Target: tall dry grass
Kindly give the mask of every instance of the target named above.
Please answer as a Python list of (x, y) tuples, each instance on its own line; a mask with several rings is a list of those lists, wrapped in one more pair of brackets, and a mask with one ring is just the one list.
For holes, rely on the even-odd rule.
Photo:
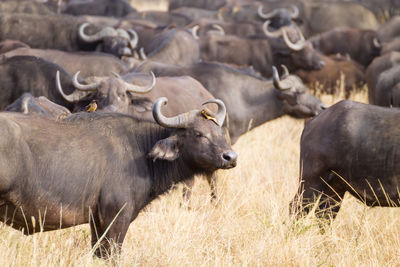
[[(90, 233), (88, 225), (28, 236), (7, 226), (0, 225), (0, 266), (105, 266), (115, 264), (119, 266), (294, 266), (395, 266), (400, 264), (400, 227), (399, 223), (400, 209), (388, 208), (368, 208), (348, 195), (344, 201), (338, 216), (331, 226), (327, 226), (321, 231), (318, 220), (311, 215), (298, 221), (288, 215), (288, 204), (296, 192), (299, 172), (299, 142), (304, 121), (285, 116), (255, 129), (239, 139), (234, 148), (239, 153), (239, 163), (235, 169), (219, 172), (218, 184), (220, 200), (217, 206), (210, 204), (208, 184), (199, 178), (192, 192), (191, 209), (181, 207), (181, 190), (173, 190), (151, 203), (131, 225), (124, 243), (122, 255), (113, 262), (106, 262), (92, 257), (90, 246)], [(328, 105), (340, 100), (341, 96), (333, 96), (322, 95), (321, 97)], [(360, 101), (366, 101), (366, 91), (354, 95), (350, 98)]]

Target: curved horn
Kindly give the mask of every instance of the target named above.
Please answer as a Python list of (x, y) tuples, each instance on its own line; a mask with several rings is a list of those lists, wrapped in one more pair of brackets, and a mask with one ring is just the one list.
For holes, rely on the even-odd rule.
[(271, 37), (277, 38), (281, 36), (282, 35), (282, 31), (280, 30), (272, 32), (271, 33), (268, 29), (268, 27), (271, 22), (270, 20), (266, 20), (263, 24), (263, 29), (264, 33), (266, 36)]
[(282, 70), (283, 68), (284, 74), (283, 73), (282, 78), (285, 78), (289, 76), (290, 74), (288, 69), (283, 63), (281, 66)]
[(152, 81), (150, 85), (146, 86), (141, 86), (133, 85), (129, 83), (126, 82), (126, 90), (133, 93), (146, 93), (152, 90), (156, 83), (156, 79), (154, 74), (155, 73), (151, 72), (150, 73), (152, 77)]
[(373, 41), (373, 45), (377, 48), (381, 48), (381, 45), (378, 39), (376, 38), (374, 38)]
[(71, 103), (79, 102), (78, 101), (82, 98), (85, 96), (80, 96), (77, 91), (76, 91), (69, 95), (66, 95), (63, 91), (60, 80), (60, 74), (58, 70), (56, 73), (56, 87), (61, 96), (67, 101)]
[(192, 121), (194, 116), (198, 111), (196, 110), (177, 115), (177, 116), (169, 118), (164, 116), (161, 112), (161, 106), (167, 104), (168, 100), (166, 97), (161, 97), (155, 101), (152, 111), (154, 119), (158, 124), (164, 127), (171, 128), (187, 128)]
[(106, 36), (114, 36), (117, 34), (116, 30), (110, 27), (106, 27), (104, 28), (100, 31), (93, 35), (86, 35), (84, 32), (85, 28), (91, 24), (86, 22), (80, 26), (78, 31), (79, 37), (83, 40), (87, 42), (96, 42), (100, 40)]
[(299, 15), (299, 10), (297, 6), (295, 5), (291, 5), (291, 6), (293, 10), (293, 12), (291, 14), (291, 18), (294, 19), (298, 17)]
[(121, 76), (117, 73), (113, 71), (111, 71), (111, 74), (115, 77), (119, 79), (121, 79)]
[(272, 66), (273, 74), (273, 83), (275, 87), (276, 88), (282, 90), (286, 90), (290, 89), (290, 87), (286, 88), (287, 87), (283, 87), (282, 83), (281, 83), (277, 69), (275, 66)]
[(226, 107), (224, 103), (224, 102), (219, 99), (213, 99), (201, 104), (204, 105), (211, 103), (214, 103), (218, 105), (218, 110), (216, 116), (215, 114), (216, 121), (217, 119), (217, 123), (221, 128), (223, 124), (226, 116)]
[(225, 35), (225, 31), (224, 31), (223, 27), (217, 24), (213, 24), (212, 27), (218, 31), (221, 35)]
[(263, 6), (261, 4), (258, 8), (257, 12), (260, 17), (264, 19), (269, 19), (275, 16), (278, 10), (276, 9), (266, 14), (264, 14), (262, 10), (263, 10)]
[(27, 96), (23, 98), (22, 102), (22, 106), (23, 114), (28, 114), (29, 112), (29, 101), (31, 100), (32, 96)]
[(199, 39), (198, 32), (199, 27), (200, 27), (199, 25), (195, 25), (191, 30), (193, 36), (196, 40)]
[(137, 33), (137, 32), (132, 29), (128, 29), (127, 31), (131, 36), (131, 38), (129, 42), (132, 49), (135, 49), (138, 43), (139, 37)]
[(144, 49), (142, 46), (139, 51), (140, 56), (142, 60), (146, 60), (147, 58), (146, 53), (145, 55)]
[(86, 85), (80, 84), (78, 80), (78, 76), (80, 72), (81, 71), (78, 71), (73, 75), (72, 82), (75, 88), (81, 91), (96, 91), (98, 86), (99, 86), (101, 82), (94, 83)]
[(283, 27), (282, 30), (282, 32), (284, 41), (287, 46), (292, 50), (297, 51), (299, 51), (303, 49), (306, 43), (305, 41), (299, 41), (295, 43), (292, 43), (289, 39), (286, 31)]

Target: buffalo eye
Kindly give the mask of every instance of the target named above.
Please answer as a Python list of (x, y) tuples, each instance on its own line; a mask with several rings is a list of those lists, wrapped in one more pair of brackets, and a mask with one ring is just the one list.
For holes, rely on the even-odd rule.
[(205, 136), (201, 133), (197, 131), (195, 133), (195, 137), (197, 138), (201, 138)]

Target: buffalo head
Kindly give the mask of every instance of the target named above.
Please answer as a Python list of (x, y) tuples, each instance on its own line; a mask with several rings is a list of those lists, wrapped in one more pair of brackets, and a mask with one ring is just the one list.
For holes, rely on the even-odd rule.
[(96, 100), (97, 104), (97, 109), (102, 111), (128, 113), (129, 106), (131, 103), (131, 93), (147, 93), (153, 88), (156, 82), (155, 75), (151, 73), (152, 80), (150, 85), (142, 86), (134, 85), (123, 80), (118, 74), (113, 74), (117, 77), (90, 77), (94, 80), (89, 84), (81, 84), (78, 80), (79, 71), (72, 77), (72, 82), (76, 90), (72, 94), (67, 95), (63, 92), (60, 81), (58, 71), (56, 77), (57, 87), (58, 91), (66, 101), (73, 103), (77, 103), (75, 107), (75, 111), (80, 111), (84, 109), (83, 107), (88, 104), (91, 100)]
[(278, 72), (275, 66), (273, 66), (273, 81), (275, 88), (280, 91), (279, 97), (285, 104), (285, 111), (290, 115), (297, 118), (303, 118), (312, 117), (319, 114), (321, 112), (326, 108), (326, 105), (322, 103), (319, 99), (312, 95), (308, 93), (306, 87), (298, 76), (294, 75), (290, 75), (286, 67), (283, 66), (286, 71), (280, 80)]
[(79, 28), (78, 34), (81, 40), (88, 43), (94, 43), (101, 42), (99, 45), (99, 49), (103, 52), (112, 54), (118, 57), (127, 56), (132, 56), (138, 42), (138, 34), (133, 30), (115, 29), (111, 27), (106, 27), (101, 30), (93, 35), (89, 35), (85, 33), (85, 28), (89, 26), (89, 23), (83, 23)]
[(275, 9), (268, 13), (263, 13), (263, 7), (261, 4), (258, 9), (258, 15), (263, 19), (270, 20), (271, 22), (270, 26), (276, 29), (278, 29), (281, 27), (290, 25), (292, 22), (292, 20), (298, 18), (299, 14), (299, 11), (296, 5), (291, 6), (292, 10), (285, 8), (279, 8)]
[(160, 140), (154, 145), (148, 156), (153, 161), (159, 160), (157, 159), (172, 161), (179, 157), (184, 161), (186, 165), (201, 172), (211, 172), (217, 169), (227, 169), (235, 167), (237, 162), (237, 155), (231, 148), (226, 139), (226, 135), (222, 125), (225, 119), (226, 113), (226, 108), (224, 104), (221, 100), (215, 99), (206, 102), (202, 105), (214, 103), (218, 105), (218, 110), (216, 114), (212, 114), (208, 109), (198, 110), (193, 110), (189, 112), (172, 117), (165, 117), (161, 111), (161, 107), (167, 103), (167, 98), (161, 97), (155, 101), (153, 108), (153, 116), (155, 121), (160, 125), (164, 127), (177, 129), (168, 138)]
[(283, 58), (287, 58), (290, 63), (289, 67), (294, 67), (295, 69), (318, 70), (322, 69), (325, 65), (325, 62), (320, 58), (317, 50), (315, 50), (311, 42), (306, 40), (301, 31), (295, 24), (281, 28), (277, 31), (271, 32), (267, 29), (271, 21), (266, 21), (263, 26), (264, 33), (269, 37), (277, 38), (282, 37), (285, 46), (280, 46), (276, 52), (279, 56)]

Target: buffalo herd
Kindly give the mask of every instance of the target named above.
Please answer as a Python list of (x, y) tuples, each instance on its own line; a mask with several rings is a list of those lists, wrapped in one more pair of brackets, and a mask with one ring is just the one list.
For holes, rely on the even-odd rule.
[[(170, 0), (168, 11), (151, 10), (139, 11), (128, 0), (51, 0), (45, 1), (1, 0), (0, 8), (0, 220), (25, 234), (58, 229), (89, 223), (93, 250), (96, 256), (107, 258), (115, 247), (119, 251), (130, 224), (147, 204), (180, 182), (185, 183), (183, 201), (189, 201), (194, 175), (205, 175), (211, 189), (211, 201), (217, 201), (216, 170), (236, 167), (238, 156), (231, 147), (240, 136), (260, 125), (286, 114), (299, 119), (306, 119), (300, 143), (300, 172), (298, 192), (289, 205), (290, 211), (298, 216), (308, 212), (316, 200), (319, 208), (316, 214), (322, 217), (335, 216), (339, 209), (344, 193), (349, 192), (369, 206), (399, 206), (400, 168), (396, 168), (400, 155), (400, 129), (400, 16), (400, 6), (396, 0)], [(338, 80), (342, 80), (346, 95), (367, 85), (369, 105), (346, 100), (329, 107), (313, 94), (319, 84), (324, 93), (337, 94)]]

